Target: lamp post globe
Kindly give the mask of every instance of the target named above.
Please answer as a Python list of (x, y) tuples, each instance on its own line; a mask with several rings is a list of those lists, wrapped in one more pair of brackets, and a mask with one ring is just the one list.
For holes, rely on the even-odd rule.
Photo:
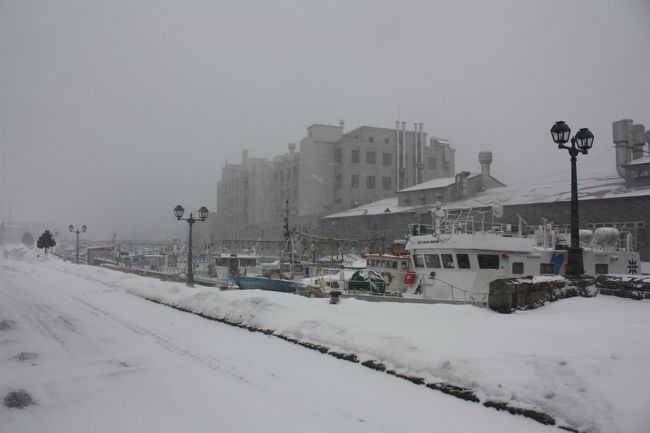
[[(582, 252), (579, 241), (579, 211), (578, 198), (577, 175), (577, 155), (581, 153), (586, 155), (593, 145), (594, 137), (593, 133), (587, 128), (582, 128), (577, 132), (575, 136), (570, 138), (571, 129), (564, 121), (557, 121), (550, 130), (554, 142), (558, 145), (558, 149), (567, 149), (570, 155), (571, 167), (571, 200), (570, 204), (571, 220), (570, 228), (571, 234), (571, 244), (567, 251), (567, 259), (566, 276), (571, 277), (579, 277), (584, 275), (584, 268)], [(565, 145), (570, 141), (570, 146)]]
[(204, 206), (203, 206), (198, 210), (199, 217), (201, 220), (205, 220), (207, 217), (209, 212), (207, 208)]
[(557, 121), (553, 126), (550, 131), (554, 142), (559, 145), (562, 145), (568, 142), (571, 131), (570, 127), (563, 121)]
[(580, 149), (582, 153), (587, 153), (589, 149), (591, 149), (594, 140), (594, 136), (592, 132), (587, 128), (582, 128), (576, 133), (575, 137), (577, 144), (578, 149)]
[(72, 232), (73, 232), (74, 227), (72, 226), (74, 225), (69, 225), (69, 231)]
[(177, 205), (174, 209), (173, 211), (176, 218), (180, 220), (182, 217), (184, 213), (184, 209), (181, 205)]

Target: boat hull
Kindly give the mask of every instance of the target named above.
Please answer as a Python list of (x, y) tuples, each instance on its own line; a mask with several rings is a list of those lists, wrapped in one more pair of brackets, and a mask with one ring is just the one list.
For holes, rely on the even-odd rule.
[(296, 281), (280, 279), (276, 279), (261, 277), (240, 276), (235, 278), (235, 282), (240, 289), (247, 290), (252, 290), (256, 289), (288, 293), (296, 293), (301, 291), (305, 288), (302, 284)]

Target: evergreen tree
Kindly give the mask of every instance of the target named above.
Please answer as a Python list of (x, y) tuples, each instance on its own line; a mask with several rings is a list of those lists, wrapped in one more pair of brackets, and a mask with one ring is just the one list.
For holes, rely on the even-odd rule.
[(29, 247), (33, 246), (34, 242), (34, 238), (32, 234), (28, 232), (25, 232), (22, 237), (21, 240), (24, 245)]
[(39, 238), (37, 242), (37, 248), (41, 249), (45, 249), (44, 250), (47, 255), (47, 250), (53, 248), (56, 244), (56, 242), (53, 237), (50, 231), (49, 230), (45, 230), (41, 236)]

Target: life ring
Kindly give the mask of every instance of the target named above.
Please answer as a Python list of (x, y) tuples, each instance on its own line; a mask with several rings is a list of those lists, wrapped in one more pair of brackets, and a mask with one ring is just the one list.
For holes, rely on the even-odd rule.
[(381, 272), (381, 276), (383, 277), (386, 284), (390, 286), (392, 282), (392, 275), (391, 273), (386, 271), (387, 272)]

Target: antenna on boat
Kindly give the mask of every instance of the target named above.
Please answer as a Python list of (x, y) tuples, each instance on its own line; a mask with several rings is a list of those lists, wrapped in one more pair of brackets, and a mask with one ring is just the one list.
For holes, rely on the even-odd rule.
[(516, 213), (516, 214), (518, 218), (518, 235), (521, 236), (522, 236), (523, 230), (522, 225), (523, 227), (523, 224), (529, 225), (528, 224), (519, 213)]

